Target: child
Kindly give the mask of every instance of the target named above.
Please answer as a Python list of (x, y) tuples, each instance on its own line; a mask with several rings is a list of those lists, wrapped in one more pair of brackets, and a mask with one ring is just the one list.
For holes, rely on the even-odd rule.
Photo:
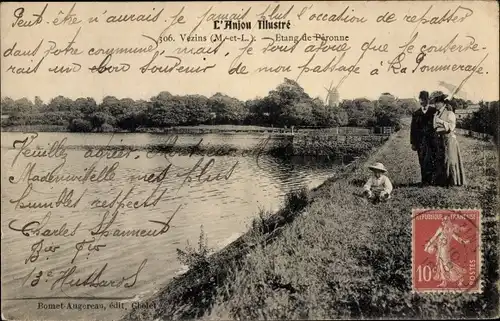
[(376, 163), (368, 168), (373, 172), (373, 176), (370, 177), (366, 183), (363, 188), (365, 196), (369, 199), (375, 201), (385, 201), (389, 199), (393, 188), (392, 184), (389, 178), (385, 175), (384, 175), (387, 171), (382, 163)]

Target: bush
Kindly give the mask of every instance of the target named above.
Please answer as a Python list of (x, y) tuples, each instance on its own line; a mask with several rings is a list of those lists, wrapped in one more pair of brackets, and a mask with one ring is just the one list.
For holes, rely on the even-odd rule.
[(112, 132), (116, 131), (115, 130), (115, 128), (111, 125), (107, 123), (103, 124), (100, 128), (100, 131), (107, 133)]
[(117, 125), (121, 128), (125, 130), (135, 131), (140, 127), (146, 123), (146, 119), (145, 114), (141, 112), (137, 113), (132, 112), (122, 115), (117, 121)]
[(498, 144), (498, 136), (499, 134), (498, 129), (500, 125), (499, 123), (500, 109), (499, 101), (495, 101), (488, 103), (480, 102), (480, 109), (460, 122), (459, 125), (462, 128), (481, 133), (485, 133), (493, 136), (494, 142)]
[(116, 119), (111, 115), (107, 113), (103, 112), (96, 112), (87, 117), (86, 117), (91, 123), (94, 129), (95, 128), (101, 128), (105, 123), (113, 125), (116, 123)]
[(214, 251), (208, 247), (208, 240), (204, 232), (203, 226), (202, 224), (200, 234), (198, 242), (198, 249), (192, 247), (188, 241), (185, 250), (177, 249), (178, 260), (183, 264), (187, 266), (193, 270), (206, 270), (210, 266), (209, 259), (210, 254)]
[(73, 119), (68, 126), (68, 130), (72, 132), (91, 132), (93, 128), (91, 123), (87, 120), (78, 118), (77, 119)]
[(309, 203), (310, 199), (310, 195), (309, 191), (305, 186), (295, 191), (290, 192), (286, 194), (285, 199), (284, 209), (286, 209), (286, 214), (292, 216), (303, 210)]

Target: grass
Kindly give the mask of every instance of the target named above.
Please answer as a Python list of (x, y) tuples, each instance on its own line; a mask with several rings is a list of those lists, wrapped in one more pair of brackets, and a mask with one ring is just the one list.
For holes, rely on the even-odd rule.
[[(160, 294), (151, 299), (157, 303), (158, 310), (135, 310), (125, 318), (131, 320), (160, 319), (303, 319), (360, 318), (425, 318), (493, 317), (498, 315), (499, 294), (496, 285), (498, 278), (498, 224), (496, 215), (498, 210), (498, 150), (489, 143), (460, 136), (459, 141), (468, 180), (467, 187), (451, 188), (432, 187), (420, 188), (415, 185), (419, 180), (417, 155), (409, 148), (409, 134), (406, 128), (393, 135), (376, 153), (350, 167), (339, 177), (328, 181), (315, 191), (306, 192), (290, 197), (285, 207), (275, 215), (262, 213), (248, 233), (220, 253), (213, 255), (208, 268), (203, 271), (191, 271), (170, 283)], [(482, 252), (484, 256), (482, 272), (483, 294), (411, 294), (411, 208), (453, 208), (483, 208)], [(359, 191), (368, 174), (366, 163), (383, 161), (395, 186), (393, 197), (389, 203), (372, 205), (353, 195)]]

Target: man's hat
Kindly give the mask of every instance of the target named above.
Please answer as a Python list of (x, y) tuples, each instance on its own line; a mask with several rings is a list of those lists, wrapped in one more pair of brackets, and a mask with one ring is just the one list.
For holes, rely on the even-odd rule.
[(427, 91), (420, 91), (419, 95), (419, 99), (428, 100), (429, 98), (429, 92)]
[(373, 170), (380, 171), (386, 173), (384, 172), (388, 172), (387, 171), (385, 167), (382, 163), (376, 163), (370, 166), (367, 167), (371, 170)]

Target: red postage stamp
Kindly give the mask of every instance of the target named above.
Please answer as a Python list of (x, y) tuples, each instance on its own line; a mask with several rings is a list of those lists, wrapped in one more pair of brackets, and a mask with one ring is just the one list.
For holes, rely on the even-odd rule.
[(417, 293), (432, 292), (470, 292), (474, 293), (481, 292), (481, 211), (477, 209), (419, 209), (412, 212), (412, 291)]

